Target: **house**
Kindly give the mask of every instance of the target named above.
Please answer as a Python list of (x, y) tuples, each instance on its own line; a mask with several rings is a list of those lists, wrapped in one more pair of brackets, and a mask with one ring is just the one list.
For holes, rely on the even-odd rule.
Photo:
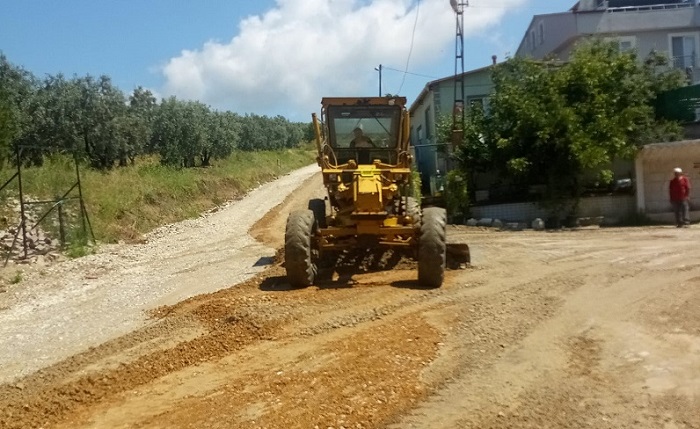
[(418, 169), (421, 173), (424, 194), (433, 194), (434, 189), (429, 189), (438, 171), (447, 171), (447, 156), (436, 139), (436, 127), (441, 118), (447, 117), (451, 120), (453, 112), (456, 86), (461, 81), (464, 86), (465, 103), (470, 104), (477, 103), (488, 109), (488, 98), (493, 88), (493, 84), (491, 80), (491, 66), (462, 73), (457, 80), (452, 76), (428, 82), (409, 109), (411, 120), (411, 143), (415, 152), (415, 161)]
[[(668, 55), (671, 67), (683, 70), (691, 83), (700, 83), (700, 61), (697, 56), (700, 45), (700, 7), (698, 0), (581, 0), (568, 10), (560, 13), (536, 15), (532, 18), (515, 55), (537, 59), (554, 58), (567, 61), (577, 42), (591, 36), (603, 37), (617, 42), (621, 51), (636, 49), (641, 62), (652, 52)], [(435, 140), (435, 124), (442, 115), (451, 115), (454, 105), (456, 83), (463, 82), (466, 103), (479, 102), (488, 110), (488, 98), (493, 89), (489, 66), (427, 83), (409, 109), (412, 126), (412, 144), (415, 149), (417, 163), (424, 185), (424, 193), (434, 193), (428, 184), (434, 184), (436, 172), (448, 170), (448, 158), (439, 150)], [(624, 173), (624, 177), (633, 178), (640, 188), (635, 201), (635, 196), (613, 196), (606, 199), (596, 198), (583, 203), (581, 207), (585, 216), (605, 216), (612, 219), (620, 219), (638, 210), (654, 215), (668, 209), (655, 204), (653, 196), (660, 190), (648, 188), (656, 186), (668, 175), (652, 166), (661, 159), (658, 155), (660, 149), (645, 148), (636, 162), (625, 163), (613, 169)], [(513, 205), (482, 206), (472, 209), (473, 214), (510, 220), (525, 220), (542, 215), (537, 207), (527, 202)], [(487, 205), (489, 184), (494, 179), (487, 176), (477, 184), (476, 199)], [(694, 144), (700, 145), (700, 141), (681, 145), (686, 152)], [(666, 149), (664, 153), (679, 155), (678, 149)], [(643, 167), (648, 175), (635, 171)], [(639, 193), (646, 195), (643, 200), (639, 200)], [(657, 184), (644, 184), (650, 180)], [(661, 169), (669, 166), (658, 164)]]
[(669, 56), (672, 67), (678, 68), (686, 72), (693, 83), (700, 82), (700, 71), (698, 59), (698, 50), (700, 46), (700, 8), (696, 0), (581, 0), (566, 12), (550, 14), (535, 15), (526, 31), (515, 56), (542, 59), (553, 56), (562, 60), (567, 60), (577, 42), (586, 37), (597, 36), (617, 41), (621, 50), (636, 50), (641, 61), (652, 52), (663, 53)]

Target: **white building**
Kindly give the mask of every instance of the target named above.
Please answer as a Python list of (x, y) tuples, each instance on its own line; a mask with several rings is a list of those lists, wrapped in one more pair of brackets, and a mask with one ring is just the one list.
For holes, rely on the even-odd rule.
[(636, 50), (641, 61), (653, 51), (668, 55), (672, 66), (688, 72), (694, 84), (700, 81), (700, 71), (698, 67), (698, 49), (700, 45), (700, 11), (697, 0), (583, 0), (578, 2), (569, 10), (562, 13), (535, 15), (526, 31), (515, 56), (529, 57), (540, 59), (553, 56), (562, 60), (566, 60), (577, 42), (584, 38), (592, 36), (607, 38), (617, 41), (621, 50)]
[[(693, 83), (700, 83), (700, 61), (697, 56), (700, 45), (700, 7), (698, 0), (581, 0), (568, 10), (560, 13), (535, 15), (524, 34), (516, 55), (535, 59), (554, 58), (567, 60), (577, 42), (593, 36), (617, 41), (621, 50), (636, 49), (641, 62), (653, 51), (669, 56), (670, 66), (684, 70)], [(593, 199), (582, 204), (584, 216), (607, 216), (611, 218), (621, 218), (637, 210), (657, 220), (670, 220), (667, 188), (673, 167), (680, 166), (689, 174), (691, 181), (700, 184), (700, 140), (645, 146), (636, 161), (622, 166), (621, 170), (634, 169), (635, 181), (637, 187), (636, 202), (634, 197), (622, 197), (611, 200)], [(412, 143), (416, 149), (417, 163), (424, 182), (429, 181), (436, 171), (445, 169), (445, 157), (435, 149), (435, 126), (441, 115), (451, 115), (454, 103), (455, 75), (429, 82), (409, 109), (412, 123)], [(488, 98), (493, 89), (489, 66), (464, 73), (460, 77), (464, 83), (466, 102), (479, 102), (488, 109)], [(499, 217), (510, 220), (526, 220), (530, 217), (540, 215), (536, 206), (527, 204), (475, 207), (473, 211), (488, 217)], [(690, 203), (700, 209), (700, 197)], [(692, 218), (700, 217), (700, 210)]]

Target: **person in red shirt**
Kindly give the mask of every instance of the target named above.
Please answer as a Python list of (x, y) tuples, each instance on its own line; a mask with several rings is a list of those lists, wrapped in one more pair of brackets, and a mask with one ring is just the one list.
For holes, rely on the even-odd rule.
[(689, 216), (689, 202), (690, 188), (691, 188), (689, 180), (683, 173), (682, 168), (674, 168), (674, 177), (669, 184), (669, 188), (670, 200), (674, 210), (677, 228), (683, 227), (688, 225), (690, 221)]

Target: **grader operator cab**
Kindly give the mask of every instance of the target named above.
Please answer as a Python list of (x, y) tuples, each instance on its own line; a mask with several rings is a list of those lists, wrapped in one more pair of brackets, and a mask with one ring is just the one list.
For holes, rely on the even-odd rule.
[(409, 151), (409, 118), (404, 97), (371, 97), (367, 98), (323, 98), (321, 116), (312, 115), (318, 156), (317, 160), (322, 171), (323, 181), (328, 193), (327, 201), (319, 199), (309, 201), (309, 210), (293, 211), (287, 220), (285, 236), (285, 263), (289, 284), (294, 287), (305, 287), (313, 284), (317, 272), (316, 263), (324, 253), (391, 247), (403, 248), (416, 257), (418, 262), (418, 281), (421, 286), (434, 288), (442, 286), (446, 261), (446, 214), (443, 208), (431, 207), (421, 211), (420, 204), (410, 195), (412, 157)]

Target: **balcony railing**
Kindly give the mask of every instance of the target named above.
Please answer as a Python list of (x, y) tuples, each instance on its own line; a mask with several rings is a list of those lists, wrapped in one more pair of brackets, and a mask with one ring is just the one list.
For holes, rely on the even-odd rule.
[(686, 56), (675, 56), (671, 58), (671, 63), (673, 68), (679, 69), (688, 73), (692, 72), (696, 68), (697, 60), (696, 55), (688, 55)]
[(686, 8), (690, 8), (698, 6), (696, 0), (691, 2), (670, 4), (661, 4), (649, 5), (635, 6), (613, 7), (609, 7), (605, 10), (610, 13), (631, 12), (645, 11), (668, 10)]

